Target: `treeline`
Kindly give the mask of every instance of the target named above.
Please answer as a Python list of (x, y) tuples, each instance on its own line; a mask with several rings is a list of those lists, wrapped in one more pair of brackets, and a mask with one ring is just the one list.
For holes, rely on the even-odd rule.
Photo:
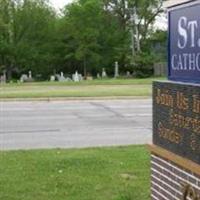
[[(5, 69), (9, 78), (19, 78), (20, 74), (25, 73), (31, 70), (33, 75), (39, 79), (46, 79), (52, 74), (58, 73), (62, 71), (66, 74), (72, 74), (77, 70), (84, 75), (90, 74), (94, 76), (105, 68), (108, 74), (113, 74), (115, 61), (118, 61), (121, 73), (128, 71), (133, 72), (139, 76), (147, 76), (152, 74), (152, 67), (154, 62), (162, 60), (166, 53), (157, 53), (162, 52), (160, 48), (166, 44), (166, 33), (162, 31), (153, 32), (153, 25), (157, 16), (162, 12), (162, 0), (77, 0), (63, 8), (62, 12), (57, 13), (47, 0), (0, 0), (0, 73)], [(156, 50), (157, 45), (160, 47)]]

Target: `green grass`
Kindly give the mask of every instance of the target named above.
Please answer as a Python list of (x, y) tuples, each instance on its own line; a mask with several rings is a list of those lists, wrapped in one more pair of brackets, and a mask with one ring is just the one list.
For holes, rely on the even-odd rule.
[[(149, 79), (108, 79), (104, 80), (84, 81), (79, 83), (69, 82), (60, 82), (62, 83), (56, 82), (52, 83), (52, 82), (27, 83), (21, 84), (23, 83), (17, 83), (2, 85), (0, 87), (0, 98), (37, 98), (42, 97), (40, 98), (63, 97), (110, 97), (117, 96), (115, 97), (126, 96), (151, 96), (151, 89), (152, 81), (157, 79), (147, 78)], [(159, 78), (160, 80), (164, 78)]]
[[(78, 82), (50, 82), (44, 81), (46, 82), (41, 82), (25, 83), (26, 85), (37, 86), (43, 86), (47, 85), (47, 86), (51, 85), (56, 86), (56, 85), (61, 86), (65, 86), (76, 85), (74, 86), (81, 85), (122, 85), (145, 84), (151, 84), (153, 81), (158, 80), (164, 80), (167, 78), (161, 77), (158, 77), (154, 78), (145, 78), (137, 79), (139, 78), (131, 79), (120, 79), (122, 78), (116, 79), (95, 79), (91, 81), (86, 81)], [(24, 83), (11, 83), (5, 85), (6, 87), (19, 86), (24, 86)]]
[(18, 87), (16, 86), (4, 88), (0, 88), (0, 98), (24, 98), (55, 97), (102, 97), (123, 96), (150, 96), (151, 94), (151, 86), (149, 85), (85, 85), (79, 86), (81, 85), (73, 86), (45, 86), (26, 85)]
[(3, 200), (150, 200), (150, 157), (148, 151), (142, 146), (129, 146), (127, 147), (101, 148), (74, 150), (46, 150), (24, 151), (20, 151), (0, 152), (0, 199)]

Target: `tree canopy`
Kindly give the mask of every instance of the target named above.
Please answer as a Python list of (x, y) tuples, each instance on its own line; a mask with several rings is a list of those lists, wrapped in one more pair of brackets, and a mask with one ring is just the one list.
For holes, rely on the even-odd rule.
[[(153, 52), (149, 51), (149, 38), (157, 36), (153, 30), (153, 25), (157, 16), (162, 12), (162, 0), (77, 0), (63, 8), (62, 13), (58, 13), (51, 5), (48, 0), (0, 0), (0, 72), (6, 69), (9, 78), (18, 78), (20, 74), (27, 73), (30, 69), (35, 76), (47, 79), (51, 74), (62, 71), (65, 73), (70, 74), (76, 70), (85, 75), (90, 74), (95, 75), (101, 72), (102, 68), (105, 68), (109, 74), (113, 74), (115, 60), (119, 62), (121, 71), (133, 70), (137, 64), (138, 56), (142, 55), (146, 55), (150, 56)], [(158, 38), (157, 42), (165, 45), (166, 38), (157, 34)]]

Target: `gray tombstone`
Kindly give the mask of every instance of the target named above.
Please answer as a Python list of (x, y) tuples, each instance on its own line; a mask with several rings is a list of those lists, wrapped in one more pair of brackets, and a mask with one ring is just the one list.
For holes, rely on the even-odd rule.
[(58, 81), (60, 82), (64, 82), (66, 80), (64, 76), (64, 73), (62, 72), (61, 72), (59, 77), (58, 75)]
[(27, 74), (22, 74), (20, 78), (20, 82), (23, 83), (27, 81), (28, 79), (28, 78)]
[(105, 68), (103, 68), (102, 71), (102, 78), (107, 78), (107, 74)]
[(56, 81), (59, 81), (60, 79), (60, 74), (56, 74), (55, 77)]
[(99, 73), (97, 73), (97, 79), (100, 79), (101, 77)]
[(6, 71), (4, 71), (2, 76), (0, 78), (0, 82), (2, 83), (6, 83)]
[(119, 77), (119, 65), (117, 61), (115, 63), (115, 72), (114, 76), (115, 78)]
[(82, 74), (77, 75), (79, 76), (79, 81), (82, 81), (83, 79), (83, 78)]
[(24, 82), (33, 82), (34, 80), (32, 77), (32, 71), (29, 71), (28, 74), (27, 79), (24, 80)]
[(53, 75), (50, 76), (50, 81), (53, 82), (56, 80), (56, 77)]
[(31, 79), (32, 79), (32, 72), (30, 71), (28, 72), (29, 74), (28, 78)]
[(74, 82), (79, 82), (80, 80), (79, 79), (79, 75), (77, 70), (74, 75), (73, 73), (73, 75), (72, 78)]
[(129, 78), (131, 77), (131, 75), (130, 71), (127, 71), (126, 73), (126, 77)]

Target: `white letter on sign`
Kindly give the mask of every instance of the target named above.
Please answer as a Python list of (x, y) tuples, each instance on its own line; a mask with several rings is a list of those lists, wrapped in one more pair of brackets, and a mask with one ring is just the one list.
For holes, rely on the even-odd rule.
[(187, 24), (187, 19), (186, 17), (182, 17), (179, 19), (178, 26), (178, 32), (181, 37), (181, 38), (178, 39), (178, 47), (181, 49), (185, 48), (187, 44), (187, 38), (188, 40), (187, 32), (187, 28), (186, 30)]
[(191, 21), (188, 23), (188, 27), (191, 31), (191, 47), (195, 47), (195, 28), (199, 27), (198, 26), (197, 21)]

